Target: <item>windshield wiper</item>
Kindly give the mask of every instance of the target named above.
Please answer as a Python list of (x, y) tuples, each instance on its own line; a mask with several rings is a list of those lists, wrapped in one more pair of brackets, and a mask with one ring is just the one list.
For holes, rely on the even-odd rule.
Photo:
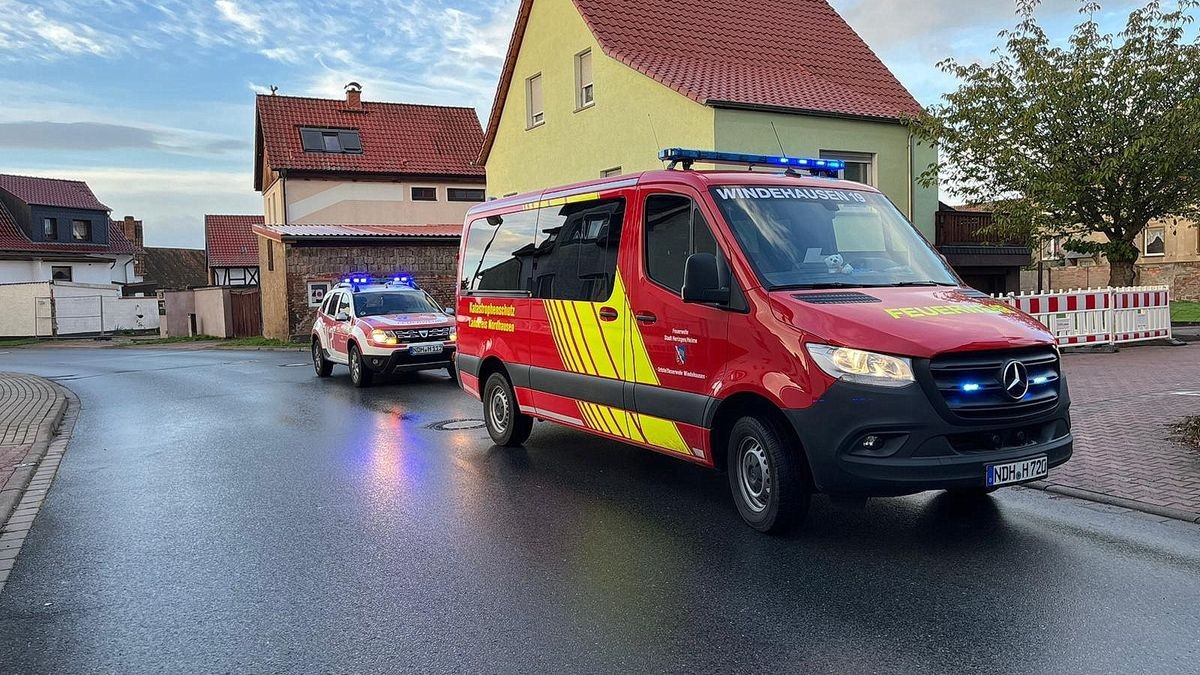
[(824, 282), (822, 283), (792, 284), (774, 286), (769, 289), (772, 291), (805, 290), (837, 289), (844, 288), (878, 288), (890, 286), (888, 285), (855, 283), (845, 282)]

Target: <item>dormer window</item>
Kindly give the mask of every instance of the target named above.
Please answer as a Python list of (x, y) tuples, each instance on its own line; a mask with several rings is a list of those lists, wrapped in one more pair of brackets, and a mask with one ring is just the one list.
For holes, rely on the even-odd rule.
[(88, 242), (92, 241), (92, 223), (88, 220), (72, 220), (72, 240), (77, 241)]
[(361, 142), (358, 130), (327, 129), (315, 128), (302, 128), (300, 132), (303, 150), (309, 152), (339, 154), (363, 154)]

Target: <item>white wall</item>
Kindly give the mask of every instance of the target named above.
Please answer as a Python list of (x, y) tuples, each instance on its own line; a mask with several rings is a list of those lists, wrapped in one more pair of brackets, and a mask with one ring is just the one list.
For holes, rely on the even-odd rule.
[(119, 289), (111, 285), (53, 284), (42, 282), (0, 285), (0, 307), (5, 308), (0, 314), (0, 337), (50, 337), (57, 326), (57, 335), (70, 335), (131, 330), (154, 330), (160, 325), (156, 298), (121, 298)]
[[(0, 283), (15, 283), (45, 281), (50, 281), (52, 277), (52, 266), (68, 266), (72, 268), (72, 283), (111, 285), (119, 274), (124, 278), (124, 271), (113, 267), (112, 261), (96, 262), (56, 262), (35, 260), (37, 261), (0, 261)], [(132, 278), (132, 266), (130, 266), (130, 275)]]
[[(47, 283), (0, 284), (0, 307), (5, 308), (0, 313), (0, 337), (29, 337), (39, 335), (49, 335), (51, 331), (49, 319), (34, 321), (39, 312), (36, 305), (36, 298), (49, 298), (51, 286)], [(42, 314), (49, 316), (48, 301), (44, 303)]]

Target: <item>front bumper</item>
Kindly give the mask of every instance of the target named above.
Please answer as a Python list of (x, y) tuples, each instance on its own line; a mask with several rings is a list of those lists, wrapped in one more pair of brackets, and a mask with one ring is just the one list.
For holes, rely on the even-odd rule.
[[(806, 451), (816, 489), (827, 494), (854, 496), (897, 496), (930, 490), (985, 487), (986, 466), (1046, 455), (1050, 467), (1061, 465), (1071, 457), (1073, 439), (1070, 428), (1068, 390), (1063, 379), (1056, 408), (1041, 414), (1010, 421), (959, 421), (935, 408), (920, 385), (891, 390), (838, 381), (810, 408), (784, 411)], [(889, 453), (885, 456), (864, 456), (860, 447), (863, 439), (871, 434), (885, 440), (877, 453)]]
[(392, 350), (388, 354), (370, 353), (363, 354), (364, 365), (372, 371), (385, 374), (399, 373), (448, 368), (454, 366), (454, 358), (456, 351), (456, 345), (445, 345), (443, 352), (439, 354), (417, 355), (412, 354), (408, 345)]

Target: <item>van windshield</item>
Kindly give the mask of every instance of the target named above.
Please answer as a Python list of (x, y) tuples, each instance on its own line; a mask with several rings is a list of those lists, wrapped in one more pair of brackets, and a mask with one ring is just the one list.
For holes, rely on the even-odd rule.
[(731, 186), (711, 188), (714, 200), (763, 285), (769, 289), (895, 286), (959, 286), (958, 281), (946, 264), (885, 197), (875, 193), (829, 188), (758, 186)]

